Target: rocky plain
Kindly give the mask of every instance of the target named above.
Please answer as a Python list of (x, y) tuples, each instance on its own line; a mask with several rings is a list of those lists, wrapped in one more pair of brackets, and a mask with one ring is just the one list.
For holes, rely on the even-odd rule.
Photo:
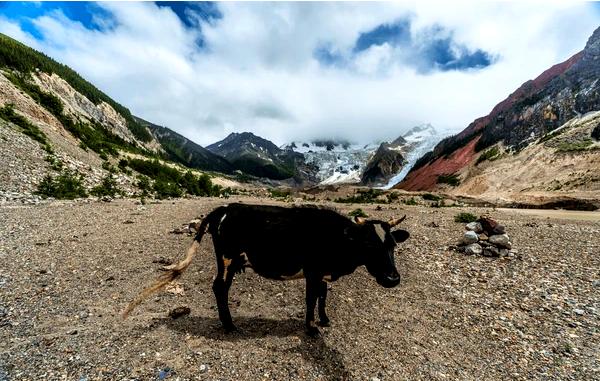
[[(434, 208), (396, 203), (354, 205), (323, 202), (345, 214), (359, 206), (372, 218), (384, 219), (408, 215), (402, 226), (411, 232), (411, 238), (396, 250), (396, 262), (403, 280), (397, 288), (383, 289), (362, 269), (332, 284), (327, 304), (332, 327), (322, 328), (320, 337), (310, 338), (303, 333), (304, 281), (276, 282), (259, 277), (250, 270), (236, 276), (230, 295), (231, 314), (241, 331), (226, 335), (220, 326), (211, 287), (215, 263), (210, 237), (205, 237), (200, 254), (183, 277), (165, 291), (150, 298), (124, 322), (119, 314), (140, 289), (160, 274), (160, 267), (182, 257), (193, 239), (179, 228), (217, 206), (228, 202), (279, 203), (267, 198), (233, 197), (227, 200), (212, 198), (166, 200), (142, 205), (132, 198), (112, 201), (42, 201), (35, 205), (9, 200), (0, 205), (0, 380), (498, 380), (600, 380), (600, 219), (597, 212), (575, 212), (548, 216), (513, 211), (471, 207)], [(454, 249), (465, 235), (465, 225), (453, 221), (460, 211), (489, 216), (503, 225), (510, 236), (512, 256), (466, 255)]]

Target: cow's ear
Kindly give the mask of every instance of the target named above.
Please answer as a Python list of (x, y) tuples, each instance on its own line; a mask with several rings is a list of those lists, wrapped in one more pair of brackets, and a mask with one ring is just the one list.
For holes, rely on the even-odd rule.
[(404, 230), (395, 230), (397, 231), (392, 231), (391, 233), (397, 243), (401, 243), (405, 241), (410, 237), (410, 233), (408, 231)]

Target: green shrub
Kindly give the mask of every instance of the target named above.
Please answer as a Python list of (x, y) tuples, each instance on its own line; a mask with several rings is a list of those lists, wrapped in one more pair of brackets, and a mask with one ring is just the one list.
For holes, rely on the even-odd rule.
[(41, 144), (44, 150), (45, 150), (49, 153), (53, 152), (51, 148), (48, 140), (46, 135), (36, 126), (31, 123), (24, 117), (18, 114), (14, 110), (14, 104), (6, 104), (0, 108), (0, 118), (1, 118), (18, 126), (24, 134), (30, 137)]
[(161, 199), (170, 198), (176, 198), (181, 197), (183, 193), (181, 189), (177, 183), (163, 178), (159, 178), (154, 182), (153, 189), (154, 189), (156, 198)]
[(499, 158), (500, 151), (499, 151), (498, 147), (493, 147), (483, 152), (479, 157), (476, 162), (476, 165), (486, 160), (493, 161)]
[(53, 177), (50, 175), (45, 176), (40, 183), (35, 193), (47, 197), (53, 197), (59, 199), (72, 199), (80, 197), (87, 197), (87, 194), (83, 185), (83, 175), (70, 171), (63, 171), (60, 175)]
[(396, 192), (391, 192), (386, 195), (388, 204), (389, 203), (391, 203), (399, 199), (399, 194)]
[(429, 193), (425, 193), (427, 194), (423, 194), (422, 197), (424, 200), (433, 201), (438, 201), (442, 200), (442, 197)]
[(369, 189), (367, 190), (359, 190), (353, 195), (349, 196), (345, 198), (336, 198), (334, 201), (338, 203), (385, 203), (385, 201), (379, 200), (378, 197), (385, 193), (381, 190), (377, 189)]
[(452, 186), (457, 186), (460, 184), (460, 180), (457, 174), (442, 174), (437, 176), (437, 183), (440, 184), (448, 184)]
[(431, 207), (436, 208), (438, 208), (450, 206), (451, 205), (446, 205), (445, 201), (442, 198), (441, 200), (434, 202), (431, 205)]
[(119, 189), (115, 179), (111, 173), (109, 173), (103, 178), (101, 183), (93, 188), (90, 192), (93, 195), (98, 197), (109, 196), (114, 198), (118, 194), (123, 194), (122, 190)]
[(403, 198), (402, 203), (406, 205), (410, 205), (413, 206), (418, 205), (418, 202), (413, 198), (415, 197), (412, 197), (408, 199), (404, 199)]
[(51, 168), (52, 169), (56, 171), (61, 171), (63, 168), (63, 164), (61, 160), (55, 156), (50, 154), (45, 157), (45, 161), (49, 163)]
[(360, 217), (367, 218), (368, 216), (361, 208), (357, 208), (348, 213), (350, 217)]
[(291, 195), (291, 192), (289, 190), (271, 189), (269, 190), (271, 198), (286, 198)]
[(463, 223), (468, 223), (473, 222), (478, 220), (478, 217), (470, 213), (464, 212), (461, 213), (457, 214), (454, 218), (455, 223), (456, 222)]

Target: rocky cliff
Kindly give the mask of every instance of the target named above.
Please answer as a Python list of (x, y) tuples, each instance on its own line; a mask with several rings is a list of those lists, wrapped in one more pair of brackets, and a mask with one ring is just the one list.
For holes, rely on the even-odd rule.
[[(208, 151), (170, 130), (135, 118), (128, 110), (92, 85), (71, 69), (32, 49), (6, 36), (0, 35), (0, 200), (24, 197), (31, 200), (31, 195), (46, 176), (50, 175), (55, 178), (68, 172), (80, 177), (84, 187), (89, 191), (108, 179), (127, 194), (131, 194), (137, 190), (137, 171), (127, 167), (129, 159), (150, 161), (158, 158), (167, 166), (174, 166), (174, 162), (185, 165), (177, 170), (183, 173), (189, 168), (215, 171), (232, 172), (233, 168), (226, 160)], [(151, 170), (138, 163), (138, 170)], [(152, 170), (161, 170), (167, 174), (167, 169), (156, 167)], [(176, 178), (176, 172), (170, 171), (171, 178)]]
[[(477, 174), (476, 162), (484, 155), (489, 155), (489, 150), (494, 149), (503, 152), (504, 157), (517, 155), (528, 147), (539, 145), (541, 140), (570, 121), (571, 125), (576, 125), (580, 116), (600, 108), (600, 28), (591, 35), (584, 49), (567, 60), (548, 69), (536, 78), (525, 83), (504, 100), (494, 107), (488, 115), (477, 119), (459, 134), (443, 140), (431, 151), (420, 158), (405, 179), (395, 187), (410, 190), (428, 190), (447, 186), (443, 185), (447, 176), (452, 176), (464, 184), (469, 182)], [(596, 143), (591, 143), (581, 150), (570, 151), (570, 155), (586, 155), (595, 151)], [(555, 149), (546, 152), (551, 158), (566, 153)], [(463, 187), (462, 190), (472, 194), (474, 189)], [(586, 138), (591, 140), (592, 128)], [(496, 165), (500, 161), (494, 161), (490, 166)], [(522, 188), (527, 188), (528, 184), (524, 183)], [(513, 164), (519, 166), (519, 162)]]

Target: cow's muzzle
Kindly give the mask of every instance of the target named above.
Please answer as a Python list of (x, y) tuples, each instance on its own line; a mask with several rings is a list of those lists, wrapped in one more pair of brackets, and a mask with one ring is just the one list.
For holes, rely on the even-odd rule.
[(392, 288), (397, 286), (400, 282), (400, 275), (396, 272), (393, 273), (381, 276), (376, 278), (377, 283), (386, 288)]

